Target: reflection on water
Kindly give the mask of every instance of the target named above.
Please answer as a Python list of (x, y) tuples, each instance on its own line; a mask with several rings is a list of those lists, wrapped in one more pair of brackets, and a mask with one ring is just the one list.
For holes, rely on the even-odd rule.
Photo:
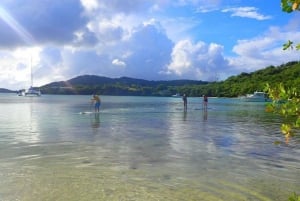
[(202, 111), (203, 116), (203, 120), (206, 121), (208, 117), (208, 113), (207, 109), (206, 109)]
[(187, 110), (184, 110), (183, 115), (183, 120), (186, 121), (187, 119)]
[[(30, 104), (28, 104), (24, 107), (17, 107), (13, 108), (11, 107), (7, 107), (6, 110), (1, 110), (2, 113), (4, 117), (1, 121), (1, 132), (6, 133), (8, 134), (2, 137), (9, 138), (14, 138), (8, 140), (13, 143), (15, 142), (34, 143), (39, 141), (40, 140), (39, 127), (37, 119), (36, 120), (37, 115), (34, 106)], [(17, 112), (15, 113), (11, 111), (17, 110)]]
[(100, 113), (94, 113), (94, 115), (92, 116), (94, 116), (92, 124), (91, 123), (92, 128), (99, 128), (100, 126)]
[(0, 94), (0, 200), (210, 200), (222, 200), (226, 201), (239, 200), (286, 200), (289, 193), (300, 190), (300, 158), (299, 139), (295, 138), (290, 144), (274, 145), (274, 141), (283, 140), (279, 130), (280, 118), (264, 112), (264, 105), (259, 103), (241, 103), (234, 99), (210, 99), (208, 110), (202, 110), (202, 98), (189, 98), (189, 106), (186, 112), (182, 107), (182, 100), (171, 98), (143, 97), (118, 97), (102, 96), (102, 107), (100, 113), (90, 113), (90, 96), (44, 96), (36, 98), (17, 97), (11, 94)]

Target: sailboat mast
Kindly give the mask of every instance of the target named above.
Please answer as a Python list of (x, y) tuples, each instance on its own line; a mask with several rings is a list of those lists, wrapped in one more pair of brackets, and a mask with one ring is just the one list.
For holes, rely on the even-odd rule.
[(33, 80), (32, 67), (32, 56), (31, 58), (30, 65), (31, 79), (31, 88), (33, 85)]

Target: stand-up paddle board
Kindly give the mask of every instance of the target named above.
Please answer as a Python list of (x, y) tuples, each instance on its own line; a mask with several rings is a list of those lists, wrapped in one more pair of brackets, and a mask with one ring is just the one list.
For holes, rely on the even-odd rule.
[(214, 108), (207, 107), (209, 108), (204, 109), (206, 108), (195, 108), (195, 110), (212, 110)]
[(78, 113), (80, 114), (99, 114), (99, 112), (85, 111), (83, 112)]

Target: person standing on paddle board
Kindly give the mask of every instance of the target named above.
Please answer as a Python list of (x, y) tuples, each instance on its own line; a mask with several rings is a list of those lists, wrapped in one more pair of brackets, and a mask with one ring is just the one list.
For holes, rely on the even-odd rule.
[(207, 95), (203, 95), (203, 109), (206, 110), (207, 110), (208, 103), (208, 99)]
[(185, 93), (182, 98), (183, 99), (184, 107), (184, 111), (188, 110), (187, 109), (187, 97)]
[(95, 108), (95, 112), (99, 112), (100, 107), (101, 103), (101, 100), (99, 96), (95, 94), (95, 96), (94, 94), (92, 99), (91, 99), (94, 104), (95, 102), (94, 106)]

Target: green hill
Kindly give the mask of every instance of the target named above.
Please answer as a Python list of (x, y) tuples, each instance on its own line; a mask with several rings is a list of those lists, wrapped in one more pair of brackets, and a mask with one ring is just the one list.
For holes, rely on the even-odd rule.
[(0, 93), (16, 93), (16, 91), (8, 90), (9, 89), (0, 88)]
[(296, 87), (300, 86), (300, 63), (296, 62), (290, 62), (279, 66), (270, 66), (260, 70), (250, 73), (242, 73), (239, 75), (230, 77), (224, 81), (216, 82), (209, 82), (190, 80), (153, 81), (125, 77), (117, 78), (110, 78), (93, 75), (85, 75), (74, 78), (67, 81), (55, 82), (45, 85), (41, 87), (42, 93), (47, 94), (89, 94), (98, 93), (104, 95), (124, 95), (147, 96), (169, 96), (176, 93), (184, 94), (185, 93), (189, 96), (201, 96), (206, 93), (208, 96), (225, 97), (235, 97), (246, 94), (264, 90), (266, 83), (273, 85), (281, 82), (290, 87)]
[(222, 82), (211, 84), (211, 87), (215, 89), (215, 94), (211, 94), (213, 95), (231, 97), (242, 95), (249, 93), (253, 93), (255, 91), (263, 91), (267, 82), (271, 85), (271, 86), (278, 83), (282, 82), (285, 86), (292, 87), (296, 87), (300, 86), (300, 63), (296, 62), (291, 62), (284, 64), (277, 67), (271, 66), (267, 67), (264, 69), (260, 70), (250, 73), (242, 73), (237, 76), (233, 76)]
[(125, 95), (148, 96), (169, 96), (177, 92), (177, 87), (188, 85), (204, 85), (209, 83), (207, 82), (191, 80), (182, 80), (160, 81), (151, 81), (126, 77), (116, 78), (109, 78), (100, 76), (92, 75), (84, 75), (73, 78), (67, 81), (55, 82), (42, 86), (41, 89), (43, 94), (91, 94), (96, 93), (104, 95)]

